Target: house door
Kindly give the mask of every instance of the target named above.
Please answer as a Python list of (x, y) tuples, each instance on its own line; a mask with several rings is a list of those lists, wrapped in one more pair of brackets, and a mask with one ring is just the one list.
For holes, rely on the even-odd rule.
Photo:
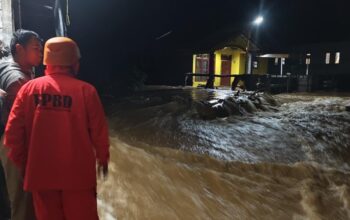
[[(232, 56), (222, 55), (221, 60), (221, 74), (224, 75), (230, 75), (231, 73), (231, 64)], [(221, 86), (230, 86), (230, 77), (222, 77), (221, 80)]]

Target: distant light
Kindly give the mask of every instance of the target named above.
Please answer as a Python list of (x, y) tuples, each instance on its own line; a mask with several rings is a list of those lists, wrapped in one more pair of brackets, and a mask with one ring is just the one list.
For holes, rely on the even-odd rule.
[(259, 16), (254, 20), (253, 24), (256, 25), (260, 25), (264, 20), (265, 19), (261, 16)]
[(336, 53), (335, 64), (340, 64), (340, 52), (338, 52)]

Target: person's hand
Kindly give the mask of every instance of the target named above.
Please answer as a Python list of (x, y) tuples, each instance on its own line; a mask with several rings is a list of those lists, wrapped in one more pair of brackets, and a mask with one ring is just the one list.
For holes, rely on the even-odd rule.
[(98, 163), (98, 168), (97, 173), (98, 171), (98, 177), (104, 180), (105, 179), (107, 178), (108, 174), (108, 163), (104, 164), (100, 163)]

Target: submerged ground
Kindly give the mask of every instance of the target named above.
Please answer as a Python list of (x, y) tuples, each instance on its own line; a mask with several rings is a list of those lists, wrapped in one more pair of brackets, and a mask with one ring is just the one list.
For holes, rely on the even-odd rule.
[[(115, 219), (350, 219), (350, 113), (344, 109), (350, 102), (350, 97), (346, 94), (325, 95), (321, 94), (288, 94), (273, 96), (276, 101), (273, 106), (267, 101), (264, 108), (249, 110), (245, 104), (241, 113), (222, 116), (204, 120), (198, 110), (198, 103), (214, 103), (234, 96), (233, 92), (222, 90), (208, 90), (184, 88), (156, 88), (121, 99), (109, 99), (106, 107), (109, 117), (111, 145), (111, 158), (110, 175), (107, 180), (99, 183), (99, 202), (101, 217), (106, 220)], [(240, 95), (241, 104), (248, 96)]]

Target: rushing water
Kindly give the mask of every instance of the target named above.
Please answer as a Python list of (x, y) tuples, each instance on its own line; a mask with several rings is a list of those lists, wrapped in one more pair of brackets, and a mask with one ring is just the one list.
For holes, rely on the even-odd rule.
[(274, 96), (278, 106), (270, 106), (227, 117), (219, 117), (209, 120), (202, 119), (196, 107), (199, 101), (207, 101), (226, 98), (234, 95), (229, 91), (212, 91), (197, 89), (164, 88), (144, 92), (122, 99), (108, 101), (107, 111), (109, 116), (111, 147), (110, 175), (107, 180), (99, 182), (99, 206), (102, 220), (125, 219), (350, 219), (350, 113), (345, 110), (345, 106), (350, 104), (350, 96), (298, 95), (282, 95)]

